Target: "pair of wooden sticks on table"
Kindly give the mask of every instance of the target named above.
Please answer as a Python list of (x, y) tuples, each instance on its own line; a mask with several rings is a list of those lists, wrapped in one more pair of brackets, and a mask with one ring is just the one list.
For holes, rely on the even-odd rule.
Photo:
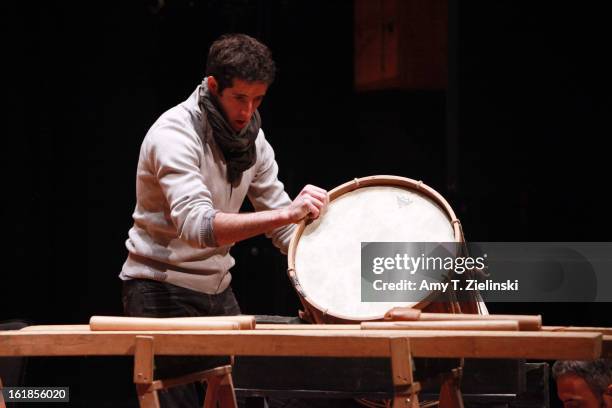
[(423, 313), (417, 309), (396, 308), (389, 311), (385, 316), (385, 321), (362, 322), (357, 324), (327, 325), (314, 325), (256, 324), (254, 316), (241, 315), (237, 316), (186, 317), (170, 318), (121, 317), (117, 316), (93, 316), (90, 320), (90, 329), (94, 331), (169, 330), (252, 330), (257, 328), (264, 329), (309, 329), (386, 330), (438, 330), (529, 331), (540, 330), (542, 326), (541, 315), (487, 315), (465, 314), (435, 313)]

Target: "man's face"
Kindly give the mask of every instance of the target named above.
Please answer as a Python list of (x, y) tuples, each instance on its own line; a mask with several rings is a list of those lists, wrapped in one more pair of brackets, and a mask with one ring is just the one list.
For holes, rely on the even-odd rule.
[(571, 374), (566, 374), (557, 378), (557, 394), (560, 400), (563, 402), (564, 408), (599, 408), (602, 406), (600, 401), (587, 384), (581, 377)]
[(220, 94), (218, 91), (218, 84), (214, 77), (208, 76), (208, 85), (211, 92), (217, 97), (224, 112), (226, 118), (232, 128), (238, 132), (247, 126), (252, 116), (261, 103), (267, 91), (268, 85), (262, 82), (247, 82), (240, 79), (234, 79), (231, 87), (226, 87)]

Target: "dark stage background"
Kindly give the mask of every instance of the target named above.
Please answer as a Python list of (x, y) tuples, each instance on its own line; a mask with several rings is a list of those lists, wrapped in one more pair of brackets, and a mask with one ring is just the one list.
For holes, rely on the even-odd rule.
[[(374, 174), (393, 174), (422, 180), (442, 194), (456, 210), (469, 241), (609, 241), (610, 226), (608, 193), (610, 118), (609, 14), (598, 3), (451, 1), (450, 91), (392, 90), (357, 93), (353, 87), (353, 1), (205, 1), (167, 0), (162, 7), (153, 2), (99, 2), (87, 9), (66, 4), (14, 5), (1, 17), (10, 29), (4, 54), (5, 79), (4, 184), (5, 219), (9, 245), (0, 286), (0, 320), (23, 318), (35, 324), (85, 323), (91, 315), (121, 314), (119, 271), (127, 253), (124, 245), (135, 201), (135, 171), (140, 143), (148, 128), (162, 112), (187, 98), (202, 79), (207, 49), (214, 38), (225, 32), (246, 32), (263, 40), (272, 50), (280, 71), (261, 109), (264, 130), (275, 150), (282, 180), (292, 197), (308, 182), (329, 189), (351, 179)], [(285, 274), (286, 260), (262, 237), (236, 245), (233, 287), (244, 313), (296, 315), (299, 303)], [(96, 382), (108, 374), (106, 390), (98, 398), (113, 401), (133, 398), (130, 360), (116, 358), (30, 359), (27, 384), (70, 385), (73, 402), (96, 398)], [(545, 324), (612, 325), (608, 304), (490, 304), (492, 312), (543, 313)]]

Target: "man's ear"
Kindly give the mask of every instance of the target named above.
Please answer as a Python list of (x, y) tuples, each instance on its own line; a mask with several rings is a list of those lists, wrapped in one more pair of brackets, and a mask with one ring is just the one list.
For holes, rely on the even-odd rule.
[(612, 398), (612, 384), (609, 384), (604, 392), (604, 395), (608, 396)]
[(207, 81), (209, 90), (210, 90), (213, 95), (218, 96), (218, 83), (214, 77), (212, 76), (208, 76)]

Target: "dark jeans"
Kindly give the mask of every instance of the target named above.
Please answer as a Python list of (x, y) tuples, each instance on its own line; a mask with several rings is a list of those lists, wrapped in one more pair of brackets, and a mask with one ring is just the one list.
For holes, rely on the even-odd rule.
[[(143, 279), (136, 279), (123, 282), (123, 304), (125, 316), (144, 317), (188, 317), (222, 315), (240, 315), (240, 308), (230, 287), (220, 294), (210, 295), (158, 281)], [(171, 378), (231, 363), (229, 357), (160, 356), (155, 358), (155, 378)], [(203, 388), (201, 384), (196, 383), (158, 391), (161, 407), (166, 408), (178, 407), (183, 408), (201, 407), (203, 402)]]

